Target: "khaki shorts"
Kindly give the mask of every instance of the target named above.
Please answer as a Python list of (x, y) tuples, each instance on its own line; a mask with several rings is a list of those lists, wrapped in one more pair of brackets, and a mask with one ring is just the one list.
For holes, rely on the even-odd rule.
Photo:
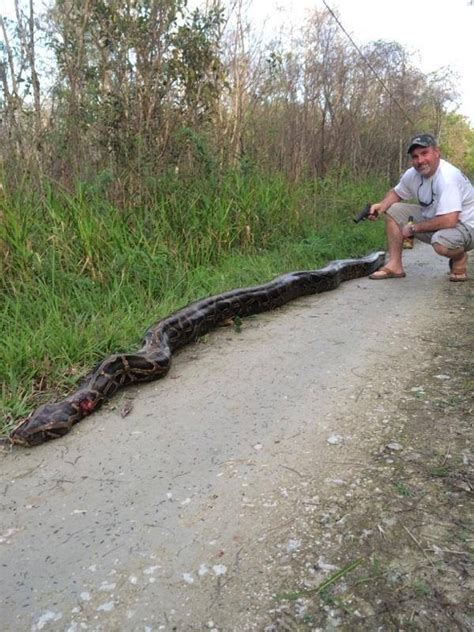
[[(454, 228), (443, 229), (435, 232), (417, 233), (413, 236), (419, 240), (426, 243), (431, 244), (437, 243), (444, 246), (449, 250), (455, 250), (461, 247), (466, 251), (471, 250), (474, 246), (474, 229), (470, 229), (461, 222)], [(417, 205), (404, 203), (394, 203), (386, 213), (395, 220), (399, 225), (407, 223), (410, 216), (412, 216), (415, 224), (426, 220), (423, 216), (421, 207)]]

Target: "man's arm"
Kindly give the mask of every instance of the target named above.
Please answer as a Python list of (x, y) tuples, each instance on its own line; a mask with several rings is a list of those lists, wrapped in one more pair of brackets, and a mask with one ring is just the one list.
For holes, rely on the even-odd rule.
[(433, 232), (443, 229), (449, 228), (453, 228), (457, 225), (460, 213), (459, 211), (454, 211), (454, 212), (438, 215), (431, 219), (420, 222), (410, 225), (404, 225), (402, 229), (402, 233), (405, 238), (416, 233)]

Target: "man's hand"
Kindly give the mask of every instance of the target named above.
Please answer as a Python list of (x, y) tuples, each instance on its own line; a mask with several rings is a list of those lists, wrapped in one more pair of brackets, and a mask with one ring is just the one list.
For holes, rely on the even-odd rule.
[(381, 212), (381, 203), (375, 203), (370, 206), (370, 211), (368, 217), (369, 220), (374, 221), (376, 220)]
[(413, 237), (415, 233), (415, 226), (412, 222), (405, 224), (400, 228), (401, 232), (402, 235), (404, 239)]
[(400, 197), (392, 188), (380, 202), (372, 204), (370, 209), (370, 213), (368, 219), (374, 221), (380, 215), (384, 213), (395, 203), (401, 201)]

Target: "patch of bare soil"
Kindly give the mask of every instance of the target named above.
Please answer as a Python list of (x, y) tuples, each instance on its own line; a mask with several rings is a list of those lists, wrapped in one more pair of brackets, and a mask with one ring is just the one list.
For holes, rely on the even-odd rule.
[[(269, 614), (271, 623), (261, 628), (267, 632), (309, 630), (474, 630), (473, 604), (474, 574), (472, 559), (474, 538), (472, 500), (474, 487), (471, 445), (474, 375), (473, 366), (472, 289), (465, 286), (462, 293), (450, 286), (444, 308), (449, 312), (451, 321), (449, 329), (444, 322), (427, 332), (423, 342), (427, 355), (418, 370), (405, 374), (402, 367), (387, 367), (387, 373), (372, 392), (364, 394), (363, 408), (367, 419), (374, 423), (366, 436), (371, 454), (363, 469), (355, 468), (353, 480), (334, 481), (334, 491), (324, 513), (315, 512), (311, 524), (312, 543), (286, 557), (287, 577), (279, 578), (275, 586), (275, 606)], [(324, 556), (314, 554), (323, 550)]]

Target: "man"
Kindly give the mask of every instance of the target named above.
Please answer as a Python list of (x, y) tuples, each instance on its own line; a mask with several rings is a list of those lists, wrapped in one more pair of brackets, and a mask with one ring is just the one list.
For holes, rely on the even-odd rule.
[[(389, 259), (388, 264), (371, 275), (370, 279), (377, 280), (405, 277), (402, 260), (403, 239), (414, 237), (431, 245), (438, 254), (450, 259), (450, 281), (466, 281), (467, 252), (474, 247), (474, 188), (460, 170), (441, 158), (439, 148), (434, 137), (429, 134), (419, 134), (410, 141), (408, 149), (413, 166), (403, 174), (398, 184), (388, 192), (382, 201), (371, 206), (369, 219), (375, 220), (380, 214), (386, 214), (386, 229)], [(408, 204), (402, 200), (416, 199), (419, 204)], [(408, 223), (409, 216), (413, 218), (413, 223)]]

